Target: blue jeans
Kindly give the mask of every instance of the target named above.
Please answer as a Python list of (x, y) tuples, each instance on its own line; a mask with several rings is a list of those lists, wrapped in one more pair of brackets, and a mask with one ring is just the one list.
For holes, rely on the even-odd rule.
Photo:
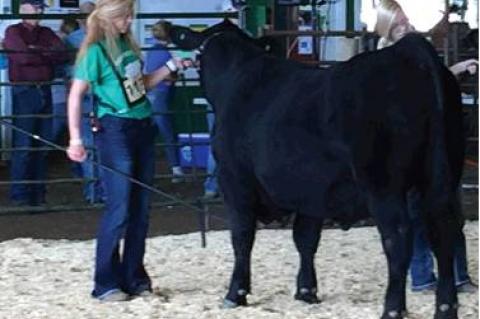
[[(52, 109), (52, 113), (53, 117), (52, 120), (52, 140), (54, 143), (61, 144), (64, 142), (62, 138), (67, 129), (66, 118), (66, 113), (67, 103), (54, 103)], [(71, 167), (72, 172), (75, 177), (82, 177), (81, 167), (82, 163), (72, 162)]]
[[(408, 209), (412, 217), (413, 235), (413, 249), (410, 267), (410, 271), (412, 282), (412, 290), (420, 290), (436, 284), (436, 277), (433, 271), (434, 263), (431, 250), (428, 241), (426, 229), (424, 223), (420, 218), (419, 193), (411, 190), (408, 194)], [(459, 286), (471, 280), (468, 274), (467, 263), (465, 238), (462, 231), (461, 235), (454, 246), (455, 247), (454, 258), (454, 273), (456, 286)]]
[[(164, 146), (166, 157), (170, 167), (179, 166), (179, 157), (178, 153), (177, 146), (173, 145), (177, 142), (173, 129), (172, 124), (172, 119), (170, 114), (160, 114), (158, 115), (154, 115), (154, 121), (157, 128), (163, 139), (164, 143), (169, 144)], [(152, 105), (152, 109), (154, 113), (158, 113), (167, 112), (169, 104), (173, 95), (173, 90), (171, 89), (166, 91), (162, 90), (153, 90), (148, 96), (150, 100)]]
[[(124, 176), (103, 169), (101, 175), (105, 186), (106, 198), (105, 212), (102, 218), (98, 232), (96, 253), (95, 284), (92, 296), (98, 297), (114, 289), (121, 289), (127, 293), (134, 294), (151, 289), (151, 281), (144, 268), (143, 261), (149, 217), (149, 191), (133, 183)], [(124, 119), (112, 116), (105, 116), (100, 119), (102, 129), (96, 135), (96, 142), (98, 146), (101, 163), (150, 185), (153, 183), (155, 157), (154, 152), (154, 129), (151, 119), (138, 120), (132, 119)], [(124, 237), (124, 251), (120, 258), (119, 241)]]
[[(209, 151), (207, 161), (207, 173), (208, 175), (204, 183), (204, 191), (207, 192), (218, 193), (218, 185), (216, 173), (217, 175), (217, 167), (216, 162), (213, 156), (211, 144), (209, 146)], [(213, 130), (215, 119), (215, 114), (211, 112), (207, 114), (207, 120), (208, 126), (210, 133), (210, 144), (211, 141)], [(210, 105), (207, 109), (208, 111), (212, 111)]]
[(66, 112), (67, 104), (65, 103), (54, 103), (52, 109), (52, 116), (53, 114), (52, 123), (52, 139), (55, 143), (59, 143), (63, 142), (62, 138), (64, 133), (65, 132), (67, 127), (66, 122)]
[(0, 70), (5, 69), (9, 68), (8, 67), (8, 61), (5, 55), (6, 54), (0, 53)]
[[(72, 163), (72, 171), (74, 176), (87, 179), (83, 192), (85, 199), (90, 202), (97, 202), (102, 200), (104, 196), (103, 189), (99, 177), (98, 168), (90, 161), (95, 159), (95, 153), (91, 150), (87, 156), (87, 160), (81, 163)], [(94, 140), (90, 125), (89, 113), (93, 110), (93, 97), (90, 95), (85, 95), (82, 105), (82, 140), (87, 148), (94, 148)], [(55, 143), (63, 142), (61, 138), (66, 129), (66, 104), (64, 103), (53, 104), (53, 116), (52, 136)]]
[[(51, 91), (49, 86), (14, 86), (12, 89), (12, 99), (13, 115), (24, 115), (28, 114), (43, 115), (48, 115), (52, 113)], [(46, 179), (47, 175), (47, 151), (28, 150), (20, 150), (18, 151), (13, 151), (11, 159), (11, 178), (12, 182), (27, 180), (37, 181)], [(37, 183), (33, 184), (12, 184), (10, 191), (10, 198), (15, 201), (33, 205), (42, 204), (45, 200), (46, 187), (44, 183)], [(48, 140), (51, 139), (51, 118), (41, 118), (29, 117), (27, 118), (17, 118), (13, 119), (13, 124), (18, 127), (33, 134), (38, 135)], [(26, 147), (31, 148), (46, 147), (46, 145), (38, 141), (27, 135), (14, 130), (13, 133), (13, 148), (20, 148)]]
[(103, 201), (105, 196), (104, 194), (103, 185), (98, 167), (91, 162), (98, 160), (95, 148), (94, 138), (90, 123), (90, 114), (93, 110), (95, 101), (93, 100), (93, 96), (89, 94), (85, 96), (82, 105), (82, 139), (86, 147), (90, 149), (87, 155), (87, 160), (81, 163), (81, 173), (80, 177), (87, 179), (85, 183), (83, 193), (86, 200), (90, 202), (96, 202)]

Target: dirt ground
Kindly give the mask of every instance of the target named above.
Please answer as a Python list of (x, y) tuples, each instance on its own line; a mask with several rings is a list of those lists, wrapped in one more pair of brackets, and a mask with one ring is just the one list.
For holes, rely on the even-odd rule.
[[(10, 206), (8, 199), (8, 187), (0, 184), (0, 241), (18, 238), (61, 239), (77, 239), (81, 240), (95, 238), (98, 221), (101, 215), (101, 206), (91, 207), (82, 199), (81, 183), (61, 183), (48, 185), (47, 200), (48, 207), (52, 207), (51, 211), (42, 213), (21, 212), (15, 207)], [(164, 204), (166, 199), (154, 194), (149, 236), (155, 236), (171, 234), (180, 234), (194, 232), (199, 230), (199, 215), (191, 209), (183, 206), (168, 206), (158, 207)], [(169, 178), (159, 178), (156, 183), (157, 187), (167, 193), (186, 200), (194, 201), (202, 195), (202, 186), (203, 176), (193, 177), (184, 183), (172, 184)], [(208, 224), (211, 229), (219, 230), (227, 227), (226, 218), (221, 200), (214, 203), (207, 204), (210, 215)], [(52, 154), (50, 162), (55, 164), (50, 166), (49, 177), (58, 179), (71, 177), (69, 165), (62, 154)], [(474, 188), (464, 190), (463, 198), (464, 214), (470, 219), (478, 219), (478, 190)], [(472, 160), (465, 168), (463, 184), (478, 184), (478, 168)], [(167, 174), (168, 170), (165, 161), (159, 161), (156, 175)], [(6, 166), (0, 166), (0, 181), (8, 181), (8, 170)], [(195, 174), (204, 174), (204, 170), (196, 170)], [(64, 209), (69, 205), (77, 209)], [(278, 225), (272, 225), (268, 228), (278, 228)]]
[[(249, 306), (232, 309), (224, 309), (221, 302), (227, 291), (234, 260), (229, 233), (225, 231), (213, 231), (208, 233), (208, 247), (200, 248), (198, 233), (152, 237), (148, 239), (145, 265), (152, 279), (154, 294), (148, 297), (134, 298), (127, 302), (102, 303), (90, 297), (92, 286), (95, 240), (53, 240), (22, 238), (0, 242), (0, 292), (0, 319), (165, 319), (378, 319), (381, 313), (387, 282), (387, 265), (381, 246), (380, 236), (375, 227), (361, 227), (345, 232), (338, 229), (325, 229), (315, 260), (318, 283), (318, 296), (323, 302), (311, 306), (293, 299), (300, 260), (289, 230), (262, 229), (257, 232), (251, 259), (251, 272), (252, 294), (248, 296)], [(434, 292), (411, 293), (409, 279), (406, 292), (407, 298), (408, 319), (420, 319), (433, 318), (434, 302)], [(473, 281), (478, 283), (478, 222), (466, 222), (465, 229), (468, 253), (468, 266)], [(478, 292), (459, 294), (459, 319), (478, 319)]]

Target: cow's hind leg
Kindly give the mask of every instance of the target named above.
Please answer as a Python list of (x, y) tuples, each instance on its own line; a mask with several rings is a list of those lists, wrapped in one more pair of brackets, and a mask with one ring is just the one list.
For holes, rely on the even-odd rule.
[(460, 213), (460, 205), (458, 197), (453, 200), (456, 204), (445, 205), (446, 207), (435, 209), (425, 214), (425, 221), (431, 247), (436, 257), (438, 266), (438, 278), (436, 294), (436, 298), (435, 319), (457, 319), (457, 310), (458, 306), (457, 295), (454, 276), (454, 253), (455, 245), (461, 238), (461, 229), (462, 223)]
[(297, 277), (297, 290), (295, 295), (295, 299), (310, 303), (319, 303), (320, 301), (317, 296), (317, 281), (314, 260), (321, 234), (322, 224), (322, 220), (304, 216), (297, 214), (293, 227), (293, 238), (297, 249), (300, 255), (300, 268)]
[(388, 283), (382, 319), (403, 318), (406, 312), (406, 278), (412, 252), (412, 244), (413, 238), (410, 219), (407, 210), (405, 197), (400, 195), (390, 195), (385, 197), (371, 196), (369, 204), (381, 236), (383, 249), (387, 259), (388, 267)]

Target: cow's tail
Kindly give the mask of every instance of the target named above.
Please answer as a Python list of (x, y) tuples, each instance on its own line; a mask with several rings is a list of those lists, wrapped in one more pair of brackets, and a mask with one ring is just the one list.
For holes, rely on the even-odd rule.
[[(455, 244), (462, 239), (461, 234), (462, 221), (461, 214), (461, 207), (458, 194), (458, 185), (463, 164), (463, 136), (461, 112), (460, 95), (456, 81), (453, 76), (438, 59), (438, 56), (432, 45), (424, 40), (418, 51), (431, 78), (433, 86), (433, 101), (429, 114), (428, 132), (426, 155), (423, 170), (426, 174), (425, 187), (422, 192), (424, 197), (421, 215), (424, 217), (430, 246), (437, 259), (439, 281), (443, 284), (437, 296), (437, 306), (444, 302), (452, 307), (458, 302), (455, 290), (449, 292), (449, 287), (454, 288), (454, 271), (453, 267)], [(456, 309), (451, 311), (452, 317), (456, 317)], [(440, 310), (436, 310), (437, 315)]]
[(460, 180), (463, 163), (464, 149), (460, 94), (456, 80), (440, 61), (436, 52), (432, 45), (422, 38), (421, 49), (414, 54), (419, 54), (424, 65), (431, 76), (434, 92), (434, 101), (431, 112), (429, 127), (428, 147), (426, 151), (425, 166), (426, 178), (424, 188), (424, 192), (426, 208), (435, 215), (440, 214), (458, 214), (458, 185)]

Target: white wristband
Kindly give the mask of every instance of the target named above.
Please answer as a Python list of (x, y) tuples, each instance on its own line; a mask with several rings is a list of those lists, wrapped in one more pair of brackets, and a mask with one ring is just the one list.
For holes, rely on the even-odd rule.
[(174, 60), (172, 59), (171, 59), (167, 61), (165, 65), (167, 66), (167, 67), (172, 73), (178, 71), (178, 69)]
[(74, 139), (70, 139), (69, 144), (71, 146), (82, 146), (83, 144), (83, 140), (81, 138), (78, 138)]

